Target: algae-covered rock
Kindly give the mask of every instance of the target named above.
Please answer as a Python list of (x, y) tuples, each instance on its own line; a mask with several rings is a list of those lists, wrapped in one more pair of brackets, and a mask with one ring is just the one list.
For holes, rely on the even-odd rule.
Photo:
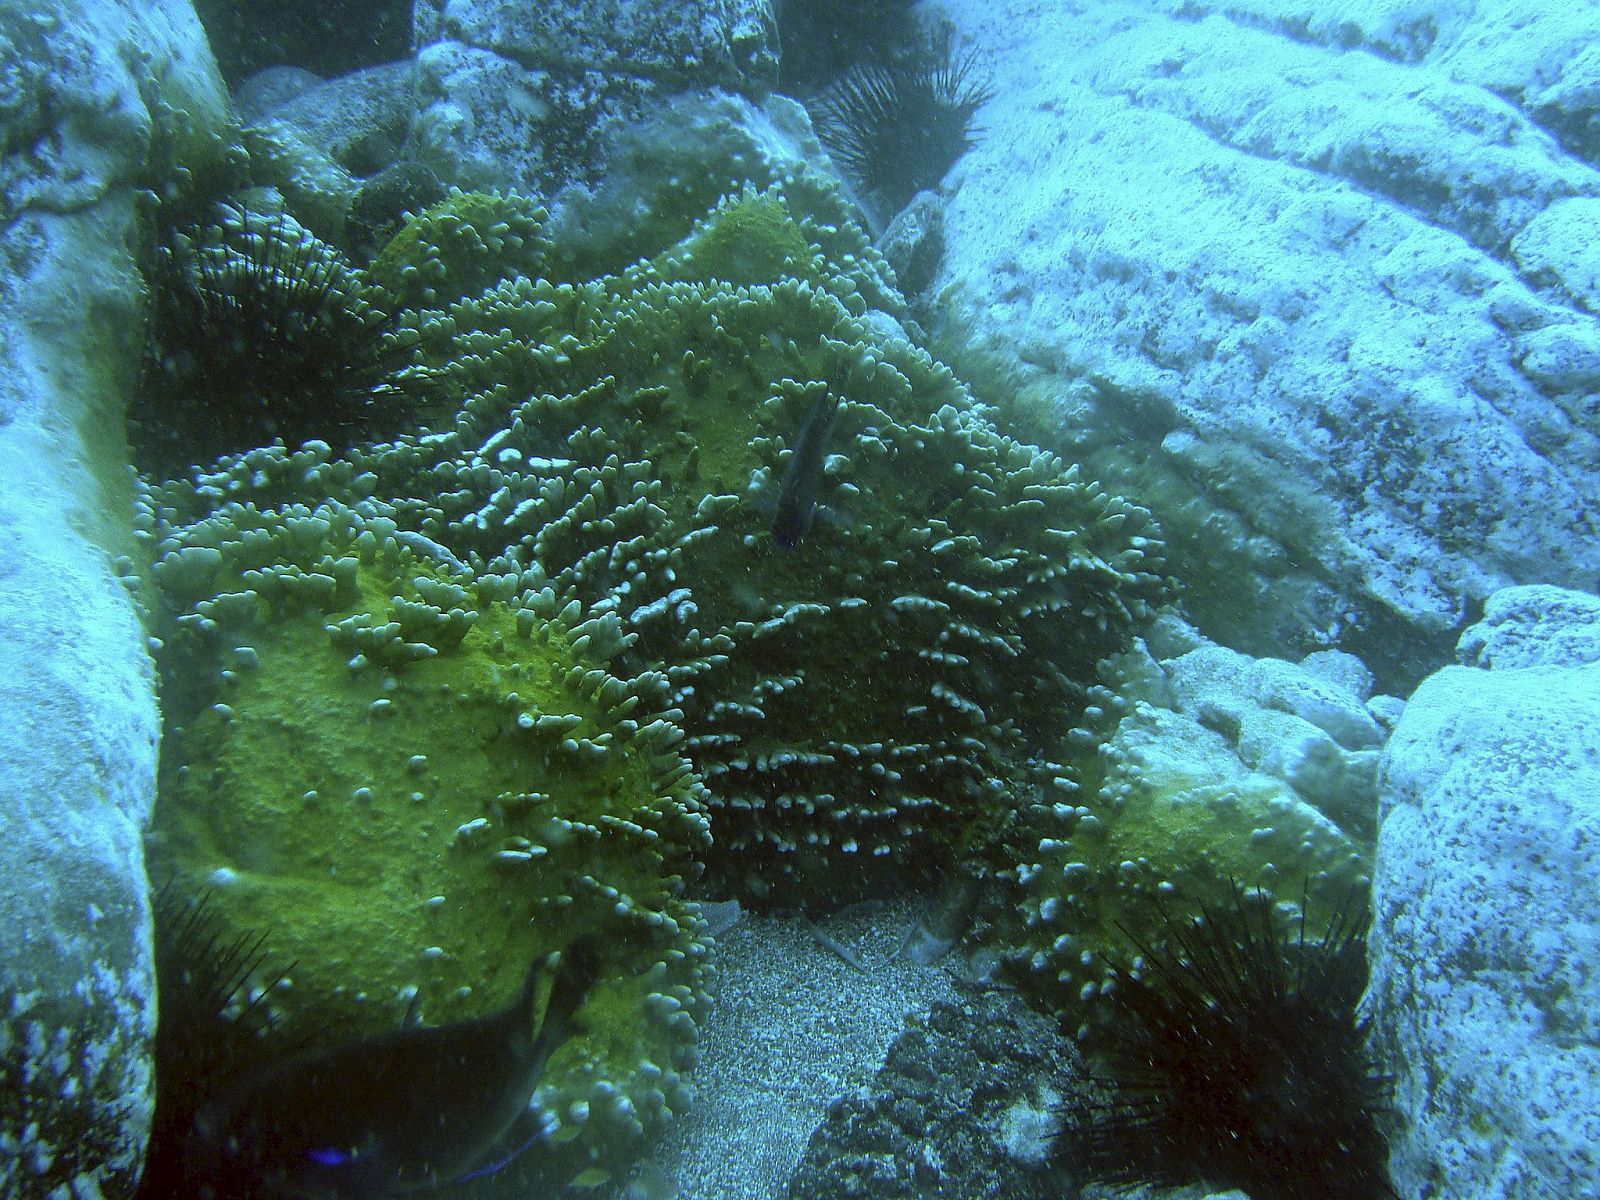
[(516, 0), (425, 0), (415, 6), (418, 119), (413, 150), (443, 178), (466, 184), (548, 190), (566, 181), (592, 182), (602, 174), (610, 136), (682, 93), (716, 89), (761, 95), (775, 82), (777, 61), (775, 29), (766, 0), (725, 0), (693, 5), (641, 5), (610, 0), (586, 0), (560, 5), (529, 5)]
[(120, 577), (133, 546), (126, 527), (130, 496), (120, 412), (138, 360), (142, 290), (127, 248), (138, 238), (139, 187), (171, 185), (161, 166), (203, 173), (226, 118), (226, 95), (191, 6), (177, 0), (0, 4), (0, 163), (5, 219), (0, 225), (0, 525), (5, 531), (6, 563), (0, 574), (0, 706), (6, 729), (0, 744), (0, 1157), (0, 1195), (21, 1200), (126, 1196), (135, 1184), (152, 1117), (151, 1042), (156, 1015), (150, 919), (141, 837), (154, 798), (159, 720), (144, 632)]
[[(154, 578), (175, 611), (167, 646), (167, 768), (153, 842), (154, 867), (191, 895), (206, 890), (225, 930), (263, 932), (270, 961), (295, 964), (270, 1001), (282, 1014), (270, 1045), (328, 1045), (396, 1025), (414, 995), (429, 1024), (459, 1020), (501, 1008), (537, 957), (585, 938), (604, 949), (601, 982), (579, 1014), (586, 1034), (561, 1046), (544, 1075), (539, 1097), (558, 1124), (564, 1149), (541, 1157), (554, 1179), (607, 1168), (687, 1101), (680, 1076), (694, 1060), (695, 1024), (712, 976), (707, 937), (682, 890), (707, 839), (699, 782), (683, 759), (664, 675), (618, 675), (606, 667), (628, 640), (615, 616), (559, 600), (534, 571), (470, 572), (440, 548), (401, 533), (372, 506), (229, 507), (187, 524), (155, 493), (151, 518), (162, 526)], [(318, 449), (298, 456), (313, 477)]]
[(1377, 809), (1376, 762), (1382, 734), (1357, 695), (1333, 684), (1333, 666), (1251, 658), (1205, 643), (1160, 661), (1139, 650), (1117, 657), (1106, 669), (1115, 686), (1096, 688), (1088, 726), (1075, 731), (1071, 741), (1094, 752), (1076, 802), (1034, 807), (1022, 827), (1037, 844), (1018, 850), (1019, 927), (1000, 921), (1029, 989), (1072, 1025), (1101, 1018), (1096, 996), (1107, 980), (1106, 959), (1125, 962), (1146, 945), (1161, 945), (1174, 920), (1204, 911), (1229, 912), (1238, 888), (1260, 890), (1272, 900), (1274, 918), (1290, 929), (1304, 908), (1313, 935), (1338, 908), (1369, 888)]

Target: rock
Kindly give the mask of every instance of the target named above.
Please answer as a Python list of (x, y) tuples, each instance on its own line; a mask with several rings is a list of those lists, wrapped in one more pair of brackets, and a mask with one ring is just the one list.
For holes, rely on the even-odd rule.
[(1246, 652), (1293, 657), (1331, 645), (1353, 650), (1378, 671), (1380, 689), (1403, 692), (1448, 657), (1464, 610), (1513, 579), (1589, 586), (1600, 525), (1600, 428), (1593, 419), (1600, 353), (1593, 209), (1599, 200), (1600, 10), (1592, 6), (1442, 5), (1264, 0), (1176, 9), (1066, 8), (1040, 0), (945, 0), (943, 7), (994, 79), (995, 95), (975, 119), (987, 132), (945, 179), (945, 259), (923, 319), (941, 352), (997, 403), (1047, 404), (1058, 413), (1069, 459), (1152, 508), (1163, 522), (1200, 631)]
[(606, 164), (605, 176), (592, 186), (573, 184), (561, 190), (551, 203), (551, 237), (568, 271), (618, 270), (686, 234), (723, 195), (737, 193), (743, 180), (763, 184), (803, 172), (807, 161), (822, 154), (802, 104), (775, 94), (759, 103), (737, 94), (685, 92), (665, 100), (645, 118), (613, 126), (600, 152)]
[[(302, 222), (324, 239), (343, 244), (346, 233), (346, 217), (365, 180), (397, 166), (414, 117), (413, 87), (414, 63), (405, 60), (355, 71), (325, 82), (305, 79), (303, 72), (291, 73), (282, 69), (262, 73), (246, 83), (253, 110), (245, 136), (258, 182), (274, 185)], [(400, 214), (384, 214), (392, 220)]]
[(1511, 589), (1491, 597), (1492, 616), (1463, 636), (1463, 654), (1495, 668), (1446, 667), (1423, 683), (1404, 710), (1384, 758), (1370, 994), (1378, 1046), (1394, 1076), (1398, 1127), (1391, 1139), (1393, 1176), (1402, 1196), (1558, 1198), (1594, 1196), (1600, 1163), (1600, 937), (1593, 918), (1600, 905), (1594, 867), (1600, 844), (1600, 663), (1562, 646), (1574, 630), (1593, 625), (1600, 602), (1551, 589)]
[(420, 155), (438, 175), (463, 187), (510, 187), (529, 192), (547, 192), (568, 181), (587, 182), (597, 178), (603, 142), (615, 127), (646, 115), (675, 93), (716, 87), (761, 97), (776, 80), (776, 37), (767, 5), (756, 0), (714, 0), (698, 5), (651, 5), (623, 0), (592, 0), (556, 6), (531, 6), (516, 0), (476, 0), (464, 3), (424, 0), (416, 5)]
[[(394, 163), (413, 116), (412, 93), (415, 66), (409, 59), (352, 72), (325, 82), (318, 81), (263, 107), (250, 118), (255, 125), (280, 122), (356, 176), (366, 177)], [(273, 79), (287, 92), (290, 83), (275, 71), (260, 86), (263, 101)]]
[(1369, 700), (1372, 695), (1374, 681), (1372, 672), (1356, 656), (1340, 651), (1318, 651), (1301, 658), (1300, 665), (1302, 669), (1343, 691), (1353, 695), (1363, 701)]
[(288, 65), (307, 69), (326, 79), (405, 55), (411, 46), (412, 0), (363, 0), (359, 3), (328, 3), (324, 0), (273, 0), (269, 8), (226, 0), (196, 0), (195, 5), (225, 77), (231, 86), (263, 69)]
[(320, 86), (324, 81), (313, 73), (302, 68), (289, 66), (274, 66), (259, 71), (243, 81), (235, 90), (232, 98), (235, 111), (240, 120), (250, 122), (260, 120), (276, 108), (289, 103)]
[[(1348, 750), (1363, 750), (1382, 743), (1381, 731), (1365, 709), (1363, 696), (1286, 660), (1270, 658), (1255, 659), (1214, 644), (1186, 653), (1169, 664), (1178, 707), (1210, 727), (1237, 734), (1251, 713), (1272, 712), (1296, 718), (1300, 725), (1317, 730)], [(1278, 729), (1291, 728), (1280, 721)]]
[[(1107, 660), (1093, 698), (1101, 725), (1080, 731), (1101, 763), (1098, 786), (1033, 814), (1038, 850), (1016, 869), (1021, 897), (1006, 931), (1012, 964), (1027, 971), (1025, 986), (1070, 1024), (1101, 1021), (1106, 958), (1131, 958), (1130, 940), (1154, 943), (1165, 936), (1172, 911), (1151, 901), (1161, 895), (1191, 911), (1237, 903), (1234, 887), (1266, 889), (1279, 903), (1297, 904), (1309, 895), (1314, 924), (1346, 890), (1367, 888), (1377, 817), (1376, 773), (1383, 731), (1356, 695), (1286, 660), (1256, 659), (1202, 640), (1174, 616), (1166, 617), (1139, 648)], [(1358, 661), (1341, 669), (1358, 682), (1365, 672)], [(1085, 914), (1116, 912), (1115, 925)]]
[(1600, 387), (1600, 331), (1588, 323), (1551, 324), (1529, 332), (1517, 341), (1516, 350), (1523, 373), (1549, 393), (1591, 392)]
[(876, 243), (895, 272), (897, 282), (906, 297), (920, 296), (932, 284), (943, 256), (942, 206), (935, 194), (925, 191), (918, 193), (887, 227)]
[(45, 2), (0, 8), (0, 56), (7, 64), (0, 177), (6, 216), (0, 239), (0, 522), (8, 552), (0, 587), (6, 634), (0, 641), (0, 794), (0, 1079), (0, 1194), (13, 1199), (124, 1197), (132, 1190), (151, 1117), (152, 947), (141, 834), (153, 800), (158, 724), (153, 675), (130, 593), (131, 500), (122, 414), (142, 350), (142, 287), (127, 253), (135, 237), (136, 188), (158, 146), (196, 169), (225, 113), (226, 96), (190, 4), (160, 0), (85, 3)]
[[(1253, 659), (1220, 646), (1206, 645), (1163, 663), (1174, 708), (1192, 721), (1221, 734), (1237, 762), (1218, 778), (1244, 771), (1257, 772), (1288, 784), (1292, 792), (1342, 829), (1369, 843), (1375, 825), (1378, 752), (1386, 738), (1384, 729), (1365, 706), (1365, 693), (1372, 676), (1360, 659), (1338, 652), (1320, 652), (1298, 665), (1276, 658)], [(1175, 739), (1170, 753), (1192, 753), (1193, 738)]]
[(1490, 597), (1481, 620), (1464, 632), (1459, 644), (1460, 660), (1464, 665), (1503, 669), (1544, 665), (1575, 666), (1600, 662), (1600, 598), (1592, 594), (1540, 585), (1504, 588)]
[(1523, 270), (1547, 284), (1560, 287), (1572, 300), (1590, 313), (1600, 312), (1600, 244), (1591, 234), (1600, 222), (1600, 197), (1582, 196), (1556, 201), (1527, 223), (1512, 242), (1512, 251)]
[(1051, 1144), (1061, 1127), (1060, 1106), (1081, 1075), (1075, 1047), (1046, 1018), (1030, 1010), (1015, 991), (970, 988), (954, 1002), (938, 1001), (897, 1039), (872, 1085), (834, 1100), (789, 1183), (788, 1196), (808, 1200), (993, 1197), (999, 1200), (1046, 1200), (1061, 1195), (1062, 1179), (1048, 1161)]

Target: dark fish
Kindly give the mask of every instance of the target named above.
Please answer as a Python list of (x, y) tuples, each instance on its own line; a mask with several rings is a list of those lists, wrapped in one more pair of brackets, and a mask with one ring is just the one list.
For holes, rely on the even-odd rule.
[(813, 403), (791, 454), (782, 479), (773, 527), (773, 538), (779, 546), (788, 549), (796, 548), (811, 528), (825, 455), (826, 444), (838, 412), (838, 402), (830, 390), (817, 397)]
[[(576, 946), (533, 964), (518, 999), (500, 1013), (436, 1027), (412, 1025), (331, 1048), (293, 1055), (250, 1072), (227, 1086), (197, 1114), (189, 1143), (188, 1165), (196, 1194), (220, 1200), (375, 1200), (488, 1174), (540, 1139), (537, 1122), (531, 1134), (521, 1130), (535, 1086), (553, 1049), (578, 1028), (574, 1016), (595, 979), (596, 962), (587, 948)], [(537, 1035), (533, 1031), (542, 979), (549, 970), (557, 972)]]
[(978, 881), (966, 871), (954, 871), (946, 876), (938, 891), (929, 899), (921, 915), (898, 948), (896, 957), (923, 967), (938, 962), (958, 944), (971, 926), (978, 892)]

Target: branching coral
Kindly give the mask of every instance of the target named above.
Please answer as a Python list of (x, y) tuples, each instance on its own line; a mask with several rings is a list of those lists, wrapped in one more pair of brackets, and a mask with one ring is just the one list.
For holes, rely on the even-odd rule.
[(475, 295), (504, 280), (518, 275), (543, 276), (550, 247), (544, 232), (547, 212), (516, 197), (451, 189), (447, 197), (408, 220), (377, 256), (369, 268), (370, 277), (390, 295), (398, 308), (437, 306), (460, 297)]

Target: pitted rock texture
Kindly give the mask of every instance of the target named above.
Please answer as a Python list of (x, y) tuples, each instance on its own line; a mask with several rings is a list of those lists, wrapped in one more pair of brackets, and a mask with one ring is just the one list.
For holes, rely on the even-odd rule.
[(946, 179), (945, 261), (928, 314), (942, 354), (998, 399), (1019, 388), (1058, 422), (1062, 442), (1102, 480), (1149, 506), (1164, 523), (1201, 632), (1241, 650), (1291, 657), (1334, 644), (1367, 659), (1384, 689), (1403, 691), (1448, 657), (1465, 608), (1510, 582), (1591, 583), (1600, 486), (1600, 358), (1597, 118), (1600, 12), (1591, 6), (1243, 2), (1061, 6), (1041, 0), (948, 0), (943, 6), (995, 79), (995, 97), (976, 117), (987, 133)]

